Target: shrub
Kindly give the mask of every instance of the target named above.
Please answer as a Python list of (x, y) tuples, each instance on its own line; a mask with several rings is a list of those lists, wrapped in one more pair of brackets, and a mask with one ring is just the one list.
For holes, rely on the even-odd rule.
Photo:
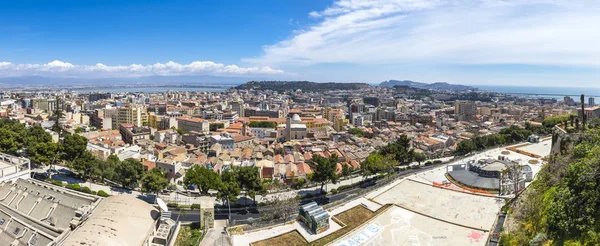
[(58, 180), (50, 180), (49, 182), (54, 185), (60, 186), (63, 187), (65, 186), (63, 182)]
[(260, 202), (256, 205), (259, 207), (262, 207), (266, 205), (266, 203), (264, 202)]
[(298, 194), (299, 195), (296, 195), (295, 199), (298, 200), (302, 199), (303, 198), (302, 195)]
[(352, 187), (351, 185), (342, 185), (337, 188), (338, 191), (342, 191), (348, 189)]
[(330, 192), (333, 194), (337, 194), (338, 192), (338, 190), (334, 188), (334, 190), (333, 188)]
[(192, 204), (190, 207), (191, 210), (197, 209), (198, 211), (201, 207), (200, 204)]
[(435, 164), (440, 164), (443, 162), (440, 160), (436, 160), (432, 162)]
[(297, 181), (293, 181), (291, 185), (291, 187), (295, 189), (299, 189), (303, 187), (306, 183), (306, 180), (303, 178), (298, 179)]
[(65, 186), (65, 188), (74, 190), (78, 191), (81, 190), (81, 186), (78, 184), (69, 184)]
[(311, 199), (309, 198), (313, 198), (313, 194), (309, 193), (305, 195), (304, 198)]
[(426, 166), (428, 166), (433, 164), (433, 162), (432, 161), (428, 161), (423, 164)]
[(167, 207), (174, 208), (179, 208), (179, 205), (176, 203), (167, 203)]
[(91, 191), (92, 196), (93, 195), (97, 195), (97, 192), (95, 191)]
[(88, 187), (81, 187), (79, 190), (79, 191), (90, 194), (92, 193), (91, 189)]
[(97, 193), (98, 196), (104, 197), (108, 197), (110, 195), (108, 194), (104, 191), (103, 190), (99, 190)]
[(415, 166), (411, 166), (410, 168), (414, 169), (418, 169), (421, 168), (417, 165), (413, 165)]

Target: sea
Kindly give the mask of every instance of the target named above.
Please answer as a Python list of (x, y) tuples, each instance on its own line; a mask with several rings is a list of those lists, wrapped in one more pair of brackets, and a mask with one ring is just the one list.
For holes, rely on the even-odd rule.
[(597, 104), (600, 103), (600, 88), (588, 87), (561, 87), (539, 86), (513, 86), (491, 85), (472, 85), (481, 90), (490, 91), (507, 94), (511, 94), (531, 98), (553, 98), (559, 100), (563, 100), (565, 96), (569, 96), (578, 102), (581, 94), (585, 95), (586, 104), (589, 97), (594, 97)]
[[(528, 98), (553, 98), (559, 101), (563, 100), (565, 96), (571, 96), (575, 101), (579, 101), (580, 94), (585, 94), (587, 104), (588, 97), (594, 97), (597, 103), (600, 103), (600, 88), (586, 87), (561, 87), (539, 86), (514, 86), (492, 85), (472, 85), (481, 90), (501, 93), (515, 95)], [(82, 88), (72, 89), (73, 91), (82, 92), (108, 92), (112, 93), (129, 92), (160, 93), (170, 91), (182, 91), (205, 92), (219, 92), (224, 91), (235, 85), (223, 85), (220, 87), (213, 87), (211, 86), (205, 87), (197, 85), (186, 86), (185, 84), (180, 86), (152, 86), (130, 87), (98, 88)]]
[(184, 86), (170, 87), (155, 87), (151, 86), (149, 87), (125, 87), (103, 88), (89, 88), (71, 89), (74, 91), (82, 93), (91, 92), (102, 92), (117, 93), (126, 92), (124, 93), (130, 92), (134, 93), (138, 92), (147, 93), (163, 93), (169, 91), (179, 91), (202, 92), (219, 92), (227, 90), (230, 87), (202, 87), (194, 86), (188, 87)]

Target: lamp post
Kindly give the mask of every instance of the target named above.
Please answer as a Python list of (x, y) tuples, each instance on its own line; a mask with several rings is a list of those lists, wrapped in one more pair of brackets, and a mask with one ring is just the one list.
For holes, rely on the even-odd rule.
[(231, 209), (229, 199), (229, 197), (227, 197), (228, 211), (229, 209), (228, 216), (228, 224), (230, 224), (231, 220)]

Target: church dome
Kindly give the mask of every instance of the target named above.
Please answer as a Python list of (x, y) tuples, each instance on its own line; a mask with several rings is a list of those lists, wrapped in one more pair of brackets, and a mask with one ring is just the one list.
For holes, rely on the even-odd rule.
[(298, 114), (294, 114), (292, 117), (292, 121), (296, 123), (300, 123), (301, 121), (301, 119), (299, 115)]

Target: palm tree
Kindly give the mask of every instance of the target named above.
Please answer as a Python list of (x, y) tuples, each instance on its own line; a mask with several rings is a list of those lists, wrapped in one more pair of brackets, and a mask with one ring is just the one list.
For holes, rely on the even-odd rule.
[(584, 101), (584, 94), (581, 94), (580, 99), (581, 103), (582, 121), (582, 130), (586, 129), (585, 128), (586, 122), (585, 110)]

